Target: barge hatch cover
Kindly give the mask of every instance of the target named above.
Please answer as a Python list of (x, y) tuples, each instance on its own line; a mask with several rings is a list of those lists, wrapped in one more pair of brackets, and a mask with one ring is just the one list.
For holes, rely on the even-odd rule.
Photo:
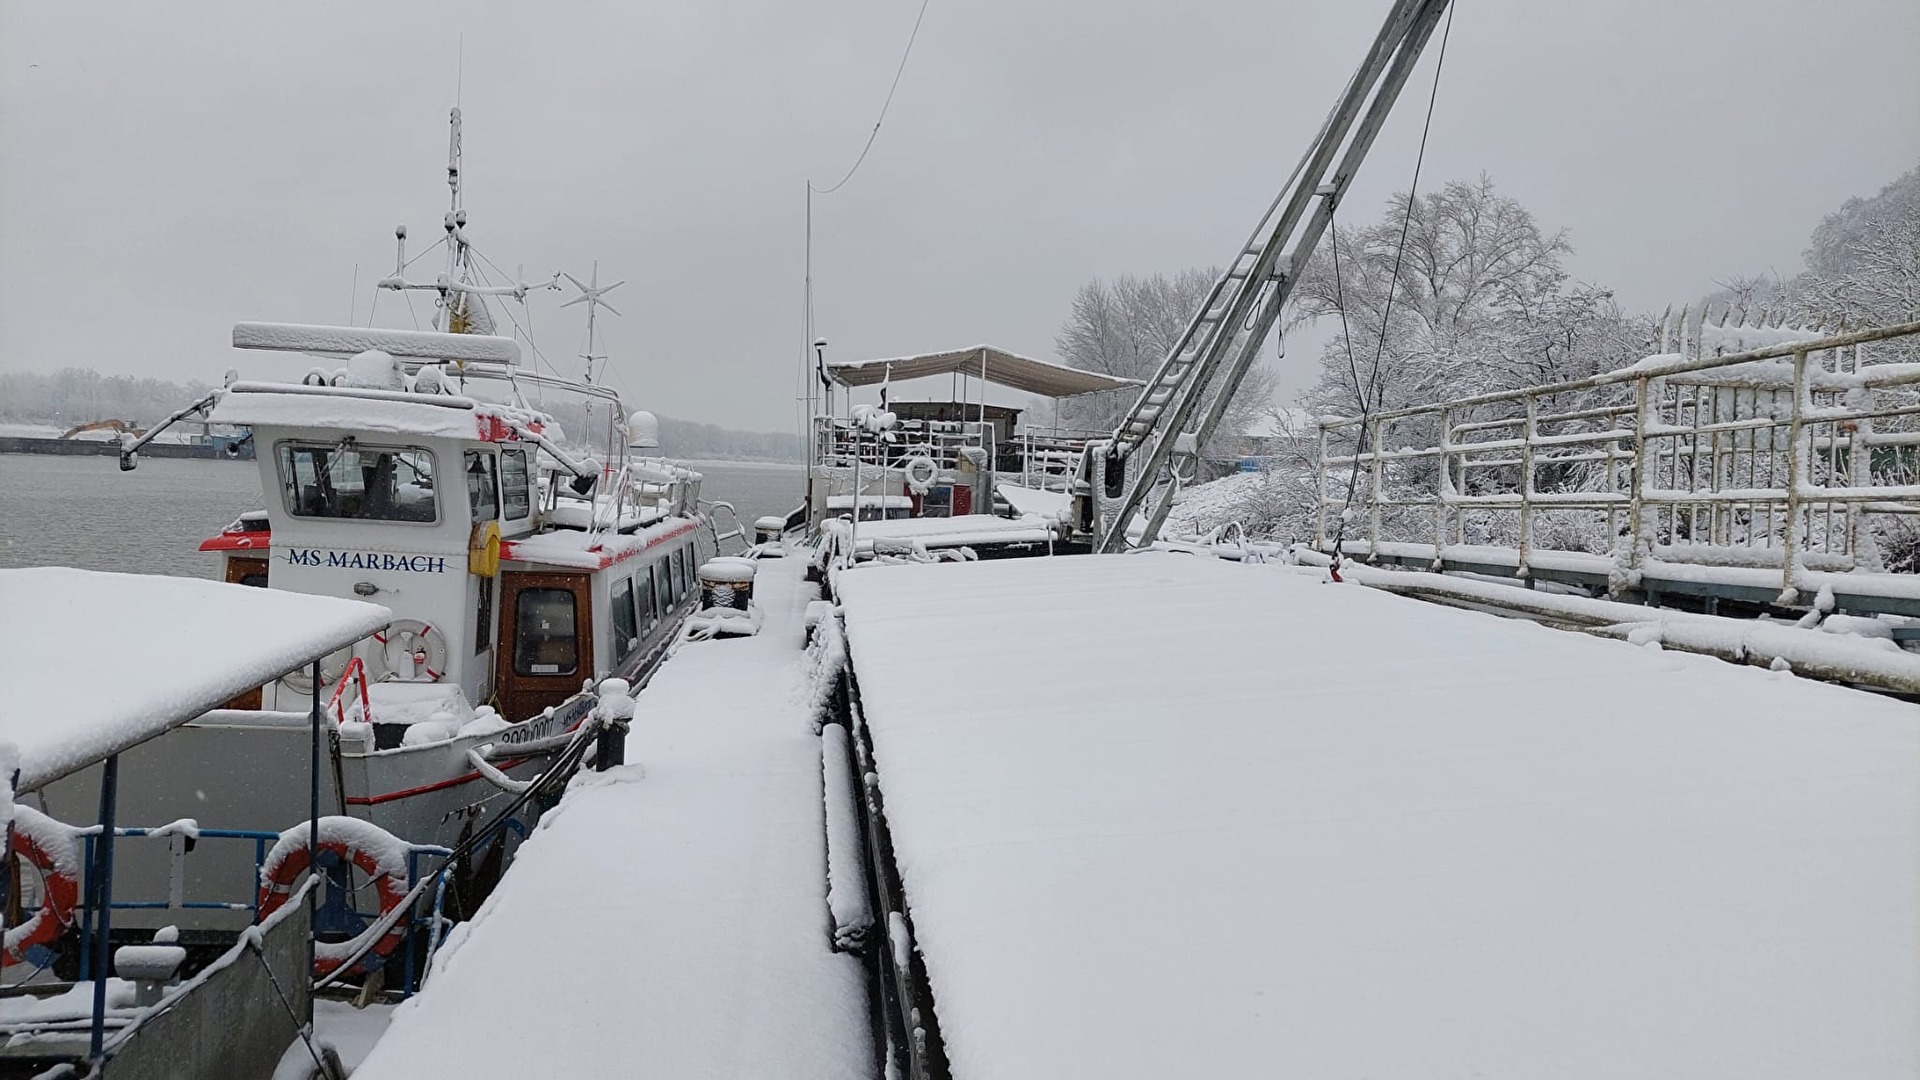
[(1324, 572), (1162, 553), (860, 569), (838, 575), (845, 625), (898, 872), (951, 1075), (968, 1080), (1038, 1077), (1470, 1076), (1913, 1077), (1920, 1006), (1920, 714), (1914, 705), (1770, 671), (1594, 638), (1324, 581)]

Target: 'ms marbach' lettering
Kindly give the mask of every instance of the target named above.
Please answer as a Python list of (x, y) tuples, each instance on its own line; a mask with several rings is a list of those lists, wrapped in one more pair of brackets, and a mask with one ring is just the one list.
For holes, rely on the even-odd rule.
[(306, 566), (348, 569), (440, 574), (446, 572), (447, 559), (442, 556), (414, 555), (396, 555), (391, 553), (361, 552), (294, 548), (287, 551), (286, 558), (289, 563)]

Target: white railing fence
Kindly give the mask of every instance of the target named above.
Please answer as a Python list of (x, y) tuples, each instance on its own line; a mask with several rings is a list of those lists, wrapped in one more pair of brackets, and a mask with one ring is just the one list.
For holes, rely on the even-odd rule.
[(1689, 322), (1685, 314), (1663, 328), (1662, 352), (1628, 368), (1574, 381), (1383, 412), (1368, 418), (1322, 419), (1318, 439), (1316, 547), (1329, 552), (1337, 536), (1348, 553), (1368, 553), (1394, 542), (1430, 544), (1436, 555), (1452, 546), (1483, 545), (1516, 549), (1522, 578), (1538, 552), (1566, 551), (1613, 557), (1616, 587), (1632, 586), (1647, 563), (1778, 568), (1783, 593), (1791, 594), (1800, 570), (1889, 570), (1878, 536), (1920, 511), (1920, 363), (1909, 362), (1920, 343), (1920, 322), (1840, 334), (1805, 329)]

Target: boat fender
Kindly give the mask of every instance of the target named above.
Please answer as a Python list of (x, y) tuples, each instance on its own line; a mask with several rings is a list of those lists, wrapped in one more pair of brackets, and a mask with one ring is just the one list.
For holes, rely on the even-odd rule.
[(929, 456), (917, 455), (908, 460), (905, 465), (905, 477), (910, 488), (917, 494), (923, 495), (927, 493), (937, 478), (938, 468), (936, 464)]
[(371, 637), (375, 645), (365, 661), (372, 681), (438, 682), (447, 672), (448, 650), (444, 636), (427, 622), (413, 619), (398, 619)]
[(14, 806), (12, 853), (37, 868), (43, 880), (41, 906), (19, 925), (6, 929), (0, 966), (30, 962), (40, 965), (50, 956), (50, 947), (73, 921), (73, 912), (78, 899), (81, 858), (73, 829), (25, 805)]
[[(498, 577), (501, 552), (500, 530), (497, 522), (487, 521), (475, 524), (470, 534), (468, 557), (468, 569), (470, 574), (484, 578)], [(482, 588), (489, 587), (483, 583)]]
[[(318, 849), (358, 868), (378, 891), (381, 912), (360, 936), (343, 942), (314, 942), (314, 972), (317, 979), (331, 974), (365, 945), (365, 937), (375, 931), (383, 918), (405, 902), (411, 887), (408, 863), (409, 846), (399, 838), (367, 821), (330, 815), (318, 821)], [(261, 864), (257, 919), (262, 922), (285, 904), (308, 867), (312, 824), (303, 821), (282, 833)], [(368, 959), (388, 957), (406, 935), (407, 919), (399, 918), (388, 927), (368, 954)], [(362, 960), (355, 968), (366, 971), (381, 965)]]

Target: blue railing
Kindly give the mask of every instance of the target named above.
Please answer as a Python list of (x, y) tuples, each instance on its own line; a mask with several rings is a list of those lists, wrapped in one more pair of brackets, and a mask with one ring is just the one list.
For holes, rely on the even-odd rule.
[[(191, 831), (165, 826), (156, 828), (128, 827), (114, 829), (115, 838), (207, 839), (252, 841), (254, 847), (252, 872), (246, 902), (185, 899), (184, 848), (171, 862), (167, 900), (113, 900), (108, 907), (118, 910), (209, 910), (247, 912), (250, 922), (258, 922), (258, 882), (268, 849), (280, 838), (281, 833), (256, 830), (204, 828)], [(323, 853), (320, 867), (329, 876), (321, 906), (315, 917), (316, 930), (357, 934), (379, 916), (361, 913), (354, 904), (355, 892), (340, 876), (345, 869)], [(430, 956), (440, 945), (446, 885), (452, 864), (446, 863), (431, 873), (438, 879), (433, 885), (433, 901), (424, 914), (407, 915), (403, 980), (398, 992), (403, 999), (417, 990), (414, 934), (427, 932)], [(446, 860), (454, 853), (449, 848), (434, 845), (409, 845), (408, 860), (409, 882), (422, 881), (422, 860), (430, 858)], [(95, 850), (98, 828), (85, 832), (83, 871), (89, 873), (95, 864)], [(80, 971), (91, 971), (92, 934), (81, 936)], [(75, 915), (85, 925), (90, 914), (85, 898), (93, 895), (83, 878), (81, 897)]]

